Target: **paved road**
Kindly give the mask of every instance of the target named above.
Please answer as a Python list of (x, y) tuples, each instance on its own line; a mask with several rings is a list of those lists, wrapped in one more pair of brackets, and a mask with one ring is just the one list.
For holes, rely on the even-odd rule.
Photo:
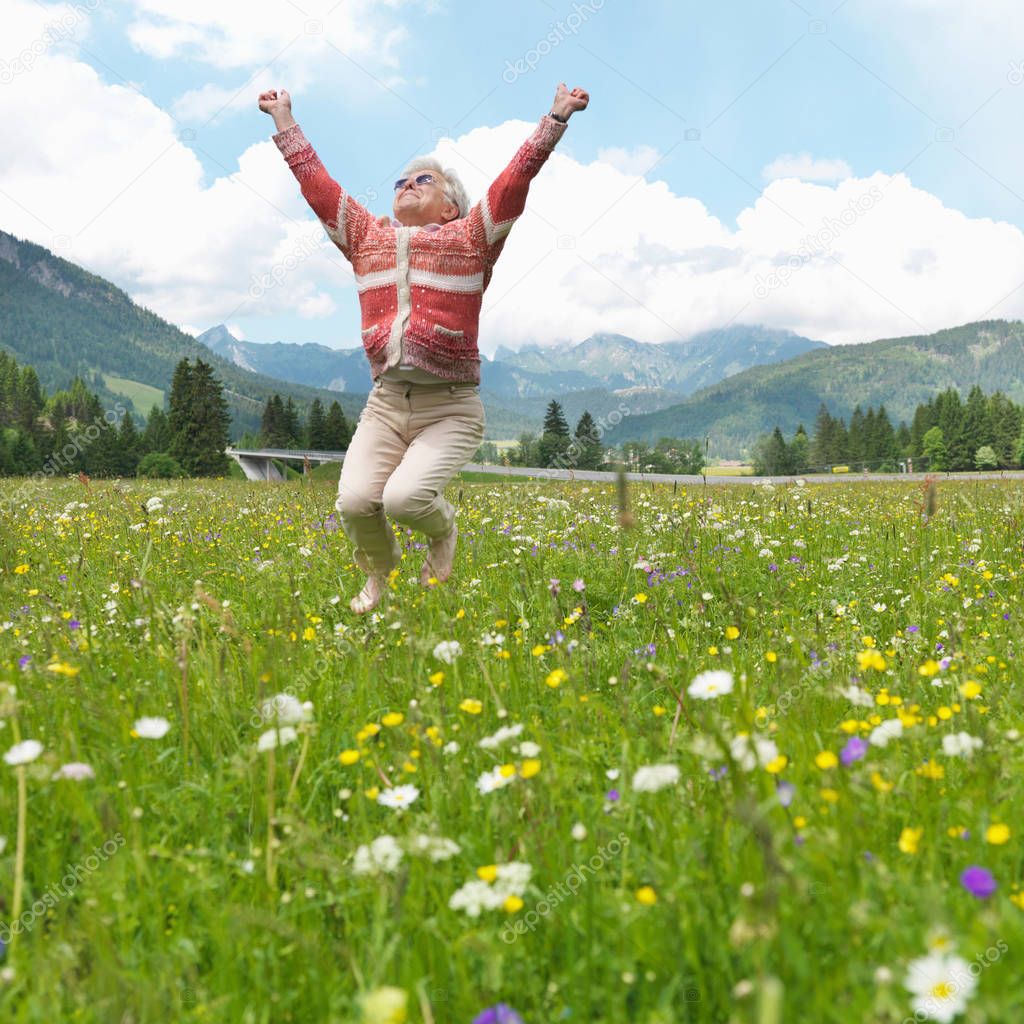
[[(769, 477), (708, 475), (705, 482), (710, 485), (734, 484), (743, 485), (771, 484), (784, 485), (803, 480), (809, 483), (842, 483), (872, 481), (881, 482), (922, 482), (928, 479), (943, 481), (1013, 480), (1024, 481), (1024, 470), (985, 472), (926, 474), (922, 473), (900, 474), (862, 473), (830, 474), (809, 474), (801, 476), (773, 476)], [(612, 472), (588, 470), (562, 470), (496, 466), (470, 463), (464, 467), (463, 472), (481, 472), (506, 476), (530, 477), (543, 479), (606, 482), (616, 481), (616, 474)], [(625, 477), (631, 482), (677, 483), (689, 486), (702, 486), (706, 479), (698, 475), (683, 475), (628, 472)]]

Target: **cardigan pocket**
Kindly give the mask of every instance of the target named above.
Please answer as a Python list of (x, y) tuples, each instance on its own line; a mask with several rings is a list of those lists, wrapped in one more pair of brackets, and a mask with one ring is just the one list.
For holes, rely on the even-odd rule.
[(376, 352), (386, 344), (390, 331), (387, 324), (377, 324), (361, 330), (361, 335), (364, 348), (368, 354), (372, 354)]
[(460, 340), (464, 340), (464, 331), (462, 330), (449, 328), (441, 324), (434, 323), (434, 332), (448, 338)]

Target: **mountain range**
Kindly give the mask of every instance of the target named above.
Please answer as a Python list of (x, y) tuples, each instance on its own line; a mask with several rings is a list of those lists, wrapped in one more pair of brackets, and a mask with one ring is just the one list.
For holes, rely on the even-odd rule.
[[(792, 332), (741, 324), (663, 343), (643, 343), (618, 334), (598, 333), (572, 346), (528, 344), (517, 351), (502, 347), (481, 362), (481, 393), (488, 421), (487, 438), (512, 438), (524, 431), (539, 431), (547, 404), (556, 397), (572, 427), (585, 409), (598, 421), (614, 410), (629, 409), (619, 426), (603, 435), (606, 444), (631, 439), (654, 441), (663, 436), (709, 439), (711, 451), (721, 456), (741, 456), (757, 438), (778, 424), (788, 435), (801, 423), (810, 428), (822, 402), (834, 416), (849, 417), (855, 406), (885, 406), (893, 423), (912, 417), (916, 406), (947, 387), (1001, 390), (1016, 401), (1024, 401), (1024, 322), (995, 320), (962, 325), (928, 335), (884, 339), (856, 345), (828, 346)], [(114, 284), (36, 245), (0, 231), (0, 345), (20, 362), (33, 365), (48, 392), (67, 387), (78, 374), (108, 407), (121, 400), (143, 418), (155, 402), (163, 405), (176, 363), (183, 357), (205, 359), (222, 382), (232, 415), (232, 437), (258, 429), (265, 400), (275, 392), (293, 399), (303, 416), (315, 396), (327, 405), (337, 399), (350, 420), (358, 416), (371, 383), (364, 351), (290, 342), (259, 344), (238, 340), (221, 324), (195, 338), (140, 306)]]
[(778, 424), (789, 435), (802, 423), (810, 430), (822, 402), (832, 415), (848, 419), (854, 408), (884, 405), (893, 424), (910, 420), (918, 404), (951, 386), (965, 394), (976, 383), (987, 393), (1000, 390), (1015, 401), (1024, 402), (1024, 322), (996, 320), (966, 324), (927, 335), (882, 339), (862, 344), (827, 347), (810, 351), (778, 364), (751, 367), (699, 391), (682, 402), (650, 413), (627, 417), (606, 439), (607, 444), (629, 439), (653, 441), (662, 436), (710, 438), (710, 450), (721, 455), (739, 453)]
[(0, 345), (22, 363), (32, 364), (48, 393), (67, 388), (78, 374), (108, 409), (119, 401), (143, 419), (154, 403), (164, 405), (176, 364), (183, 357), (208, 361), (224, 385), (224, 393), (232, 415), (233, 434), (258, 429), (266, 400), (276, 392), (291, 397), (301, 409), (318, 396), (327, 405), (337, 398), (348, 418), (358, 416), (366, 395), (350, 395), (312, 386), (289, 383), (241, 367), (217, 354), (195, 338), (137, 304), (117, 286), (42, 247), (0, 230)]

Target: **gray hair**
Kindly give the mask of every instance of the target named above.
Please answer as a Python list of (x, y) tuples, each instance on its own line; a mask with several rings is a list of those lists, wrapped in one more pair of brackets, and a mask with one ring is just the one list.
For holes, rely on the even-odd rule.
[(468, 215), (470, 207), (468, 194), (457, 172), (452, 168), (443, 168), (441, 164), (436, 158), (428, 157), (420, 157), (409, 162), (403, 172), (403, 176), (408, 176), (412, 173), (423, 171), (434, 171), (443, 177), (446, 183), (443, 193), (446, 199), (458, 208), (458, 217), (462, 218)]

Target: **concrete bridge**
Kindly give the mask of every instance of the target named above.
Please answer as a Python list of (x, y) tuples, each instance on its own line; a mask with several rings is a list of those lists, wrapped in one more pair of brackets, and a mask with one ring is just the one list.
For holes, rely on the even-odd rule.
[(308, 473), (314, 463), (318, 465), (327, 462), (343, 462), (346, 453), (342, 451), (323, 451), (263, 448), (258, 449), (237, 449), (230, 447), (225, 450), (225, 454), (237, 460), (248, 480), (281, 481), (284, 477), (272, 460), (302, 460), (304, 473)]

